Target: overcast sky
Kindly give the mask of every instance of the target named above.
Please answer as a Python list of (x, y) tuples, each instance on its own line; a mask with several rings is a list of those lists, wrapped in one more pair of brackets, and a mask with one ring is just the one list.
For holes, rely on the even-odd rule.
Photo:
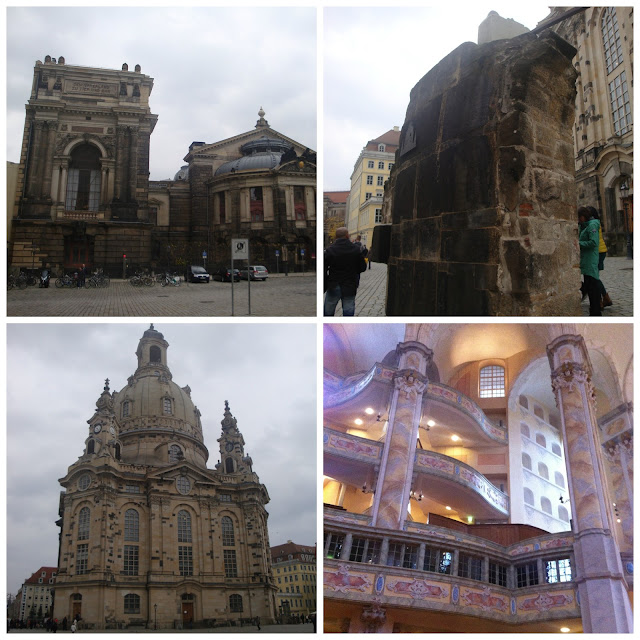
[[(154, 324), (169, 343), (168, 362), (175, 384), (192, 387), (191, 397), (201, 412), (205, 445), (209, 450), (208, 468), (212, 469), (219, 459), (218, 444), (226, 399), (245, 441), (245, 451), (253, 458), (253, 468), (268, 491), (272, 502), (266, 505), (271, 546), (291, 541), (312, 546), (316, 541), (316, 324), (176, 324), (162, 322)], [(112, 392), (123, 388), (138, 365), (135, 350), (148, 324), (8, 324), (7, 329), (7, 359), (8, 381), (7, 404), (7, 502), (8, 592), (14, 595), (22, 584), (39, 566), (57, 566), (59, 480), (82, 453), (90, 419), (108, 376)]]
[(549, 13), (548, 5), (538, 2), (499, 4), (460, 2), (440, 2), (438, 7), (328, 7), (324, 9), (323, 64), (324, 101), (323, 114), (324, 191), (350, 190), (350, 178), (361, 150), (366, 144), (396, 126), (402, 127), (409, 102), (410, 91), (425, 74), (443, 58), (465, 41), (477, 43), (478, 27), (492, 9), (505, 18), (511, 18), (532, 30)]
[(155, 78), (150, 100), (151, 111), (159, 117), (151, 137), (150, 178), (156, 180), (172, 178), (182, 165), (192, 141), (211, 143), (254, 129), (261, 106), (271, 128), (317, 151), (316, 124), (316, 11), (314, 7), (292, 8), (155, 7), (151, 8), (14, 7), (7, 9), (7, 160), (19, 163), (26, 104), (30, 97), (35, 62), (50, 55), (57, 60), (62, 55), (68, 65), (105, 68), (119, 70), (126, 61), (131, 71), (139, 63), (143, 74)]

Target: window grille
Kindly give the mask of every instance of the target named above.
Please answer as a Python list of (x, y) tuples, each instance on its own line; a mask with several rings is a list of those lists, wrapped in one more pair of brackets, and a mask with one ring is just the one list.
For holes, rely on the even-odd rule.
[(80, 510), (78, 521), (78, 529), (77, 540), (85, 540), (89, 539), (90, 527), (90, 509), (87, 507), (85, 507)]
[(77, 546), (76, 563), (76, 575), (82, 575), (87, 573), (88, 556), (88, 544), (80, 544)]
[(516, 584), (518, 588), (536, 585), (539, 583), (538, 571), (536, 562), (534, 562), (516, 566)]
[(193, 576), (193, 561), (192, 546), (178, 546), (179, 566), (179, 571), (181, 576)]
[(236, 554), (235, 550), (231, 550), (225, 549), (223, 552), (223, 556), (225, 572), (225, 576), (229, 578), (237, 577), (237, 567)]
[(178, 514), (177, 518), (178, 536), (178, 542), (192, 542), (191, 516), (188, 511), (182, 510)]
[(222, 518), (222, 540), (223, 546), (235, 546), (234, 532), (233, 521), (228, 517), (226, 516)]
[(493, 398), (505, 396), (505, 384), (504, 367), (495, 365), (483, 367), (480, 371), (480, 398)]
[(137, 576), (139, 568), (139, 549), (137, 545), (124, 545), (124, 551), (123, 555), (124, 561), (124, 575), (133, 576)]
[(423, 568), (426, 571), (450, 575), (452, 570), (453, 554), (452, 552), (428, 547), (426, 547)]
[(238, 594), (231, 594), (229, 597), (229, 607), (231, 612), (243, 612), (243, 605), (242, 596)]
[(140, 597), (136, 594), (126, 594), (124, 597), (124, 613), (129, 614), (140, 614)]
[(125, 512), (124, 527), (124, 537), (125, 541), (139, 541), (139, 513), (134, 509), (129, 509)]
[(482, 580), (482, 566), (483, 562), (482, 558), (464, 553), (459, 553), (458, 576), (480, 581)]

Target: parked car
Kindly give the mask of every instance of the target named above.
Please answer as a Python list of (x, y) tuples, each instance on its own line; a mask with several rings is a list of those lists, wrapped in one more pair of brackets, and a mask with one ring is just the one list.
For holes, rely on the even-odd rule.
[[(222, 267), (216, 271), (213, 275), (213, 279), (216, 280), (226, 282), (231, 282), (231, 267)], [(238, 269), (234, 269), (234, 281), (240, 281), (240, 274)]]
[(210, 275), (202, 266), (196, 265), (190, 265), (187, 269), (185, 276), (185, 280), (188, 282), (204, 282), (208, 283), (210, 280)]
[(269, 274), (268, 270), (263, 266), (250, 266), (248, 270), (244, 268), (240, 270), (240, 277), (245, 280), (249, 279), (248, 278), (248, 273), (250, 273), (251, 280), (266, 280)]

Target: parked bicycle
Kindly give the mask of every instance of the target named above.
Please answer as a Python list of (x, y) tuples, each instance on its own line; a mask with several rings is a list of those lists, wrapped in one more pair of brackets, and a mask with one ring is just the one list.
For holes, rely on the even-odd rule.
[(109, 286), (110, 280), (109, 276), (104, 274), (102, 269), (99, 269), (87, 279), (86, 283), (88, 287), (104, 288)]
[(55, 284), (56, 288), (69, 287), (77, 287), (77, 281), (75, 277), (71, 275), (67, 274), (63, 274), (62, 276), (56, 279)]
[(155, 283), (154, 279), (150, 275), (143, 273), (137, 272), (128, 280), (132, 286), (153, 286)]
[(180, 286), (180, 276), (176, 274), (171, 274), (168, 272), (164, 272), (166, 273), (160, 274), (160, 283), (163, 288), (168, 285), (175, 286)]
[(27, 287), (27, 281), (25, 277), (24, 278), (22, 273), (18, 276), (11, 274), (8, 276), (7, 287), (8, 290), (15, 288), (24, 289)]

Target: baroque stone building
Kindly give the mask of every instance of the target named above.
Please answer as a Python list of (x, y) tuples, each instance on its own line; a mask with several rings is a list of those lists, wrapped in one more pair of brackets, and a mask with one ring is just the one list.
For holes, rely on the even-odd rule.
[(132, 72), (125, 63), (120, 71), (67, 65), (64, 58), (44, 60), (36, 62), (31, 96), (28, 102), (17, 183), (9, 209), (9, 267), (23, 268), (49, 266), (56, 272), (76, 269), (84, 262), (89, 268), (102, 267), (113, 276), (122, 275), (124, 270), (141, 267), (159, 270), (202, 262), (205, 254), (209, 265), (226, 265), (231, 255), (231, 237), (250, 238), (252, 262), (275, 266), (277, 250), (289, 269), (315, 266), (315, 152), (270, 128), (261, 108), (255, 129), (216, 143), (193, 142), (185, 159), (187, 165), (173, 179), (149, 183), (149, 142), (158, 116), (151, 112), (149, 100), (154, 80), (142, 73), (138, 64)]
[(447, 324), (331, 325), (324, 326), (324, 606), (325, 632), (621, 632), (632, 632), (633, 548), (633, 325)]
[(80, 615), (85, 626), (96, 629), (141, 626), (149, 628), (178, 628), (184, 625), (201, 626), (259, 616), (266, 622), (275, 619), (275, 587), (272, 574), (265, 506), (270, 499), (253, 468), (252, 459), (244, 452), (244, 438), (226, 404), (219, 442), (220, 461), (213, 470), (207, 468), (209, 452), (204, 442), (200, 412), (191, 399), (189, 386), (179, 387), (172, 379), (167, 357), (168, 343), (152, 325), (142, 336), (137, 349), (137, 367), (124, 389), (111, 393), (108, 379), (90, 420), (82, 454), (60, 481), (63, 488), (60, 499), (60, 542), (54, 614), (59, 620)]

